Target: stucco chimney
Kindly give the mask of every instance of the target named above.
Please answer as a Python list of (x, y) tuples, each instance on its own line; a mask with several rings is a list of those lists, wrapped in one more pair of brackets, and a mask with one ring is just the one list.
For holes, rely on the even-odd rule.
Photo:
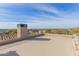
[(28, 32), (27, 28), (27, 24), (17, 24), (17, 38), (23, 38), (27, 37), (28, 34), (26, 33)]

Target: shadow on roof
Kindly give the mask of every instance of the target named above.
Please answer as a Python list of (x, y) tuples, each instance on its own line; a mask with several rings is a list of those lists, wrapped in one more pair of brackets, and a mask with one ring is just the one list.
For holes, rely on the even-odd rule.
[(19, 54), (15, 51), (9, 51), (9, 52), (1, 54), (0, 55), (1, 56), (19, 56)]
[(44, 41), (49, 41), (51, 39), (47, 38), (43, 38), (35, 37), (36, 38), (28, 39), (26, 40), (33, 40)]

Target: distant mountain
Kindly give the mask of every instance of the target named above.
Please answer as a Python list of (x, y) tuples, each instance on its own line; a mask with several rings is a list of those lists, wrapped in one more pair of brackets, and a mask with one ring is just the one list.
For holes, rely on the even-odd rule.
[(0, 29), (0, 33), (2, 33), (8, 30), (9, 29)]

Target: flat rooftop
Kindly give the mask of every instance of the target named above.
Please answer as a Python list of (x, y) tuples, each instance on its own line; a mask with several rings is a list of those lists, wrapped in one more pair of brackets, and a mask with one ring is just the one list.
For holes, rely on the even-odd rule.
[(29, 39), (22, 41), (11, 44), (10, 44), (4, 46), (0, 46), (0, 54), (4, 54), (9, 52), (12, 51), (16, 51), (17, 54), (23, 56), (74, 56), (75, 54), (74, 53), (74, 49), (72, 41), (72, 38), (68, 36), (64, 35), (59, 35), (53, 34), (55, 35), (48, 35), (37, 37), (30, 39)]

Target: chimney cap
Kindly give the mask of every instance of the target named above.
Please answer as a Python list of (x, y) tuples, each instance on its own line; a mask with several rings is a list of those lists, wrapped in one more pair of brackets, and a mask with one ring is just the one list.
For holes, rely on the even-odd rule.
[(27, 24), (17, 24), (17, 27), (27, 27)]

